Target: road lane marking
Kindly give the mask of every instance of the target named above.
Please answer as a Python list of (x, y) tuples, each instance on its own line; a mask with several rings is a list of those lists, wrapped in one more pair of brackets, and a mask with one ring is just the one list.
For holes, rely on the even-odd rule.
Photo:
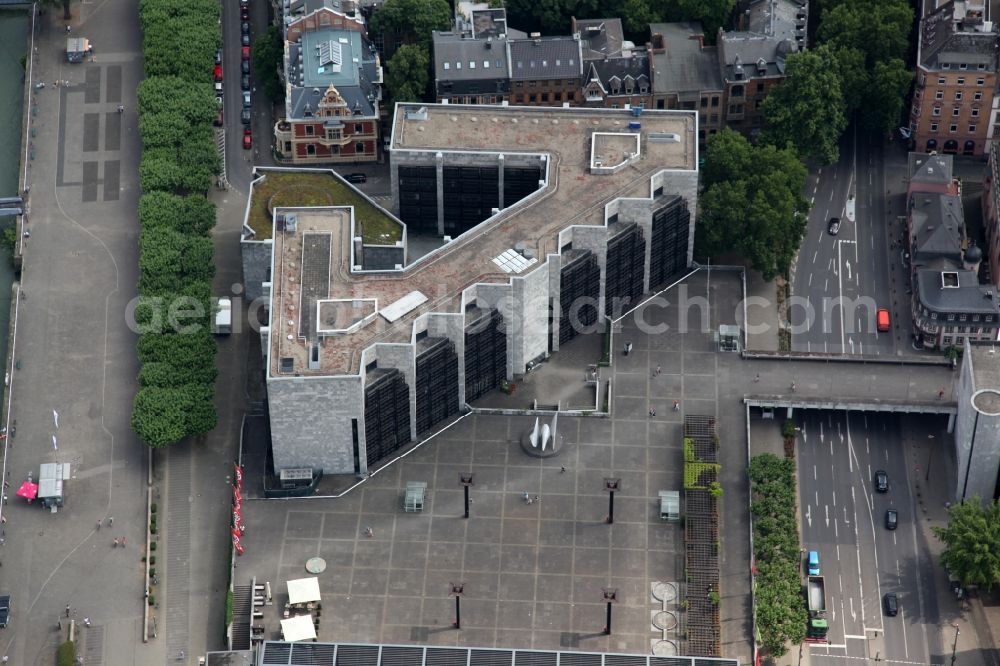
[(814, 474), (814, 481), (817, 480), (817, 465), (814, 464), (813, 468)]
[[(882, 658), (879, 663), (898, 664), (909, 666), (944, 666), (943, 662), (921, 662), (902, 660), (886, 659)], [(864, 657), (845, 655), (834, 655), (819, 653), (811, 653), (810, 657), (828, 657), (838, 659), (848, 659), (864, 661), (870, 661), (870, 658)], [(846, 648), (846, 645), (827, 645), (826, 647)], [(810, 648), (820, 647), (821, 646), (811, 645)]]
[[(843, 303), (843, 296), (842, 279), (839, 271), (837, 272), (838, 282), (838, 298), (841, 299), (837, 302)], [(841, 317), (841, 348), (844, 348), (845, 339), (844, 324), (843, 317)], [(840, 243), (837, 243), (837, 256), (838, 268), (841, 261), (841, 247)]]
[(838, 522), (835, 518), (834, 522), (835, 534), (835, 538), (839, 538), (839, 532), (837, 522), (838, 524)]
[(845, 639), (854, 640), (867, 640), (867, 637), (863, 635), (845, 635)]
[(834, 491), (832, 492), (833, 502), (832, 501), (834, 507), (835, 505), (835, 508), (837, 504), (836, 497), (836, 491)]
[(904, 656), (908, 659), (909, 657), (908, 648), (906, 626), (904, 609), (900, 603), (899, 609), (900, 621), (899, 623), (902, 627), (903, 636), (904, 640)]
[(818, 256), (818, 251), (817, 249), (814, 253), (812, 261), (813, 264), (815, 264)]

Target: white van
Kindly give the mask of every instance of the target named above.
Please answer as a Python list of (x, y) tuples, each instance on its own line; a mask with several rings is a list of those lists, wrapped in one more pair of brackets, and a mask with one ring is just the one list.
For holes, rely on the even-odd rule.
[(221, 297), (216, 300), (213, 321), (213, 333), (217, 335), (230, 335), (232, 327), (232, 303), (230, 298), (226, 297)]

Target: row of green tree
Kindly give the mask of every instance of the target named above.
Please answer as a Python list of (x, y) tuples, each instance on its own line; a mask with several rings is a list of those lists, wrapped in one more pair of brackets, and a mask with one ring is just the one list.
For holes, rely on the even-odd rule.
[(905, 63), (910, 50), (909, 38), (913, 27), (914, 11), (907, 0), (881, 0), (877, 4), (865, 0), (825, 0), (819, 9), (821, 13), (816, 37), (818, 46), (803, 53), (790, 55), (786, 63), (786, 80), (769, 94), (763, 106), (768, 126), (765, 133), (765, 140), (780, 146), (793, 145), (802, 157), (830, 164), (838, 160), (838, 141), (855, 112), (861, 128), (881, 136), (891, 132), (900, 124), (904, 103), (914, 76)]
[(142, 366), (132, 416), (132, 428), (150, 447), (163, 447), (213, 429), (218, 421), (214, 403), (216, 346), (210, 328), (212, 312), (213, 246), (210, 234), (216, 219), (215, 206), (205, 197), (221, 167), (211, 123), (218, 110), (212, 83), (214, 55), (221, 42), (218, 25), (220, 7), (217, 0), (140, 0), (140, 19), (144, 36), (145, 79), (138, 88), (139, 129), (142, 141), (140, 183), (143, 193), (139, 205), (139, 300), (133, 316), (140, 332), (137, 353)]
[(772, 454), (762, 454), (751, 458), (749, 474), (751, 485), (753, 528), (753, 557), (756, 570), (755, 583), (756, 613), (755, 622), (762, 647), (773, 657), (780, 657), (787, 652), (789, 642), (795, 644), (801, 643), (806, 635), (808, 616), (800, 580), (801, 554), (796, 515), (795, 463), (793, 459), (779, 457)]
[(453, 13), (447, 0), (388, 0), (373, 14), (369, 27), (370, 33), (383, 35), (383, 39), (398, 39), (404, 43), (394, 52), (385, 65), (385, 84), (388, 94), (386, 101), (391, 110), (395, 102), (419, 102), (429, 94), (428, 86), (431, 80), (431, 59), (432, 31), (449, 31)]
[(873, 5), (866, 0), (826, 0), (812, 10), (822, 12), (817, 31), (818, 47), (786, 57), (786, 80), (771, 90), (763, 104), (766, 126), (753, 145), (727, 131), (708, 139), (697, 243), (699, 257), (736, 252), (767, 280), (787, 273), (805, 232), (809, 205), (802, 195), (806, 174), (800, 160), (834, 163), (839, 157), (839, 141), (853, 115), (861, 128), (879, 137), (893, 131), (899, 122), (913, 74), (905, 66), (914, 14), (906, 0), (885, 0)]

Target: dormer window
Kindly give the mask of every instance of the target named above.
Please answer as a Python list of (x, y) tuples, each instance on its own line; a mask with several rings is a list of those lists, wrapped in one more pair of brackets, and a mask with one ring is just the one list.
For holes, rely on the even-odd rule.
[(444, 62), (443, 65), (443, 69), (445, 70), (449, 70), (450, 68), (450, 63), (446, 62)]
[(475, 69), (476, 65), (475, 61), (470, 61), (469, 64), (469, 69)]
[(490, 61), (486, 60), (484, 60), (483, 63), (483, 69), (486, 69), (490, 68)]

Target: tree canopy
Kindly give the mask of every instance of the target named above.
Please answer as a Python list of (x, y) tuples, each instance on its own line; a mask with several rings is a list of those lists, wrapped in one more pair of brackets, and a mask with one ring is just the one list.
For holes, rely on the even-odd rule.
[(373, 14), (369, 28), (372, 33), (392, 32), (403, 36), (408, 43), (417, 43), (429, 49), (433, 30), (449, 30), (452, 18), (452, 11), (447, 0), (388, 0)]
[(696, 237), (699, 255), (710, 255), (732, 251), (738, 252), (768, 279), (787, 271), (804, 234), (809, 204), (801, 195), (807, 172), (793, 150), (766, 144), (754, 147), (741, 135), (728, 129), (709, 137), (706, 154), (706, 164), (702, 171), (704, 188), (700, 200), (700, 212)]
[(398, 48), (386, 65), (385, 83), (389, 92), (390, 106), (398, 102), (418, 102), (423, 98), (428, 84), (429, 54), (426, 47), (418, 44), (405, 44)]
[(949, 519), (946, 527), (932, 527), (935, 533), (945, 546), (941, 556), (941, 562), (952, 575), (956, 576), (963, 586), (977, 585), (989, 589), (1000, 581), (1000, 505), (995, 500), (985, 505), (976, 497), (959, 504), (953, 504), (948, 510)]
[(786, 79), (770, 91), (764, 103), (764, 111), (768, 124), (764, 134), (767, 140), (778, 146), (793, 145), (801, 157), (817, 159), (827, 164), (836, 162), (839, 156), (838, 141), (847, 124), (843, 92), (835, 61), (830, 50), (822, 46), (814, 50), (790, 55), (786, 62)]
[(269, 25), (265, 33), (256, 38), (252, 46), (252, 54), (257, 87), (274, 103), (284, 98), (284, 91), (279, 78), (279, 70), (283, 68), (284, 44), (280, 31), (276, 25)]
[(204, 196), (221, 167), (211, 123), (218, 110), (211, 82), (215, 50), (221, 42), (218, 21), (220, 7), (217, 0), (140, 0), (139, 9), (144, 38), (144, 59), (147, 76), (138, 89), (139, 127), (143, 150), (139, 168), (142, 196), (139, 203), (139, 294), (133, 315), (140, 336), (136, 351), (142, 366), (139, 375), (140, 389), (133, 403), (132, 428), (149, 447), (163, 447), (212, 429), (217, 421), (214, 403), (215, 341), (210, 331), (212, 279), (215, 271), (211, 230), (215, 222), (215, 207)]

